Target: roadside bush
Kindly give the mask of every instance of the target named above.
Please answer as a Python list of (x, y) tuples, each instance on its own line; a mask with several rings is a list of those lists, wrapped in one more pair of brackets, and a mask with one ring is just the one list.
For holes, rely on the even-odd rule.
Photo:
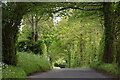
[(7, 66), (6, 68), (2, 70), (2, 77), (5, 78), (7, 78), (2, 80), (7, 80), (9, 77), (10, 79), (9, 80), (11, 79), (12, 80), (12, 78), (19, 78), (17, 79), (22, 78), (26, 78), (27, 77), (25, 72), (22, 68), (8, 65)]
[(4, 76), (1, 76), (5, 79), (10, 78), (12, 78), (11, 80), (13, 80), (13, 78), (18, 78), (22, 79), (20, 78), (26, 78), (27, 75), (34, 72), (41, 71), (45, 71), (51, 69), (51, 66), (48, 60), (42, 56), (30, 53), (24, 52), (19, 52), (17, 53), (18, 57), (18, 61), (17, 66), (14, 66), (6, 65), (4, 69), (3, 67), (2, 74)]
[(49, 61), (42, 56), (30, 53), (24, 52), (19, 52), (18, 54), (19, 58), (18, 56), (18, 62), (17, 66), (22, 68), (27, 74), (38, 71), (44, 71), (50, 69), (50, 66)]
[(34, 42), (32, 47), (33, 47), (31, 50), (33, 53), (42, 55), (43, 53), (42, 49), (43, 49), (42, 45), (43, 47), (43, 42), (41, 41), (36, 41), (38, 42)]
[(32, 48), (33, 44), (34, 43), (29, 40), (21, 40), (23, 41), (19, 41), (17, 44), (17, 47), (18, 51), (23, 52), (21, 51), (27, 52), (25, 51), (30, 51)]
[(108, 63), (99, 62), (95, 62), (91, 64), (90, 67), (100, 71), (107, 72), (109, 74), (120, 76), (120, 71), (116, 63), (110, 63), (112, 64)]
[(43, 46), (43, 41), (39, 40), (40, 41), (35, 42), (28, 40), (21, 40), (23, 41), (19, 41), (17, 44), (17, 48), (19, 52), (31, 52), (37, 54), (43, 54), (42, 47), (43, 49), (42, 44)]

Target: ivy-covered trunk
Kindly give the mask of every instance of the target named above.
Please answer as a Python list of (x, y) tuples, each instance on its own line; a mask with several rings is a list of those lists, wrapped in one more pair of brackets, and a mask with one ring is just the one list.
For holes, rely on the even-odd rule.
[(117, 26), (116, 37), (118, 38), (116, 38), (118, 42), (117, 43), (117, 57), (116, 55), (118, 65), (120, 69), (120, 1), (117, 5), (117, 10), (116, 17), (117, 15), (116, 20), (116, 28)]
[(13, 31), (13, 30), (10, 26), (10, 24), (7, 25), (6, 24), (2, 30), (2, 38), (3, 36), (2, 41), (2, 46), (3, 58), (3, 62), (10, 65), (16, 65), (17, 60), (16, 51), (16, 46), (15, 48), (17, 36), (15, 33), (14, 35), (15, 31)]
[(103, 58), (103, 62), (108, 63), (112, 63), (113, 61), (114, 45), (113, 47), (114, 35), (114, 30), (112, 16), (112, 3), (110, 2), (105, 2), (107, 3), (103, 3), (103, 7), (104, 17), (104, 22), (105, 32), (104, 30), (105, 34), (104, 32), (105, 36), (105, 42), (104, 51)]
[[(2, 61), (7, 64), (10, 65), (16, 65), (17, 61), (16, 48), (17, 35), (18, 31), (18, 27), (20, 24), (20, 22), (24, 13), (25, 7), (24, 9), (23, 3), (7, 3), (8, 4), (3, 6), (2, 14), (3, 12), (2, 19), (3, 19), (2, 22), (3, 26), (2, 24)], [(23, 11), (18, 11), (21, 9)]]
[[(117, 62), (120, 69), (120, 37), (119, 37), (118, 41), (117, 52), (117, 57), (116, 55), (117, 58)], [(120, 34), (118, 35), (120, 36)]]

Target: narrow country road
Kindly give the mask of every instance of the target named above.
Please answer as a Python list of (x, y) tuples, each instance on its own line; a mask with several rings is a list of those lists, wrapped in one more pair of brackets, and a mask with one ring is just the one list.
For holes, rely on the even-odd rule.
[(47, 72), (44, 72), (36, 73), (27, 77), (31, 78), (108, 78), (102, 74), (101, 74), (97, 72), (92, 69), (70, 69), (64, 68), (66, 69), (53, 69)]

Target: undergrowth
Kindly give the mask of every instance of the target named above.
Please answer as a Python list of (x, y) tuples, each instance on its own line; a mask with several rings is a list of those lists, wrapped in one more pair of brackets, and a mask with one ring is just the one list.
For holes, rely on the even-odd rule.
[(7, 78), (26, 78), (28, 74), (39, 71), (45, 71), (51, 69), (50, 63), (49, 62), (45, 57), (38, 55), (36, 55), (32, 53), (22, 52), (18, 52), (17, 55), (18, 55), (18, 59), (17, 66), (4, 65), (3, 69), (2, 70), (2, 78), (6, 79)]
[(107, 63), (99, 62), (95, 62), (91, 64), (90, 67), (103, 72), (107, 72), (108, 74), (116, 76), (120, 76), (120, 70), (116, 63)]

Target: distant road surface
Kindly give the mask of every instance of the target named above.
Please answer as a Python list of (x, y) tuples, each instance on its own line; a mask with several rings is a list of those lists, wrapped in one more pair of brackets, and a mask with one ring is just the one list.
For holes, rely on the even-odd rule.
[(53, 69), (49, 71), (45, 72), (36, 73), (29, 76), (27, 77), (30, 78), (107, 78), (107, 77), (100, 73), (99, 73), (92, 69), (73, 69), (67, 68), (69, 69), (65, 68), (62, 68), (64, 69)]

